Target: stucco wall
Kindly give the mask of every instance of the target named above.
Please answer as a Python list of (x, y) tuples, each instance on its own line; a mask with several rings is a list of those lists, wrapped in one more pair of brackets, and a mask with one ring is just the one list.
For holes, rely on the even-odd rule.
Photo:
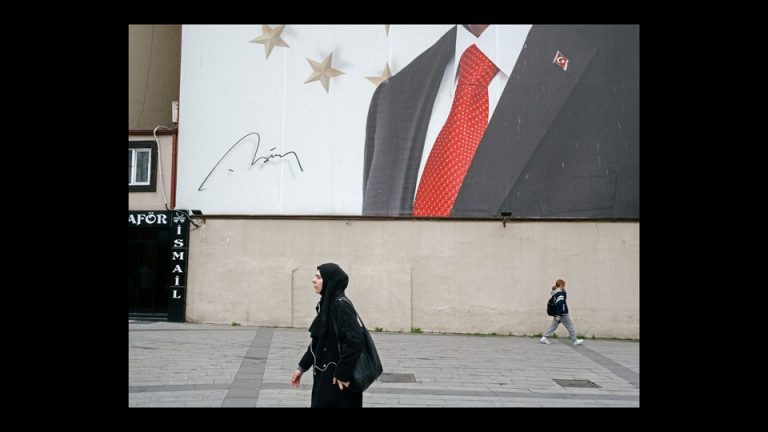
[[(550, 288), (558, 277), (567, 280), (570, 314), (580, 336), (639, 338), (639, 222), (508, 222), (505, 228), (500, 221), (354, 220), (305, 220), (217, 219), (208, 217), (198, 230), (191, 231), (186, 317), (189, 322), (224, 323), (238, 322), (251, 325), (307, 328), (312, 321), (317, 297), (310, 283), (317, 265), (336, 261), (351, 276), (347, 293), (370, 328), (380, 327), (392, 331), (411, 331), (412, 326), (431, 332), (531, 335), (543, 332), (551, 320), (544, 311)], [(562, 325), (557, 334), (568, 335)]]
[(179, 101), (181, 42), (181, 25), (128, 25), (128, 129), (152, 129), (158, 125), (172, 126), (172, 101)]

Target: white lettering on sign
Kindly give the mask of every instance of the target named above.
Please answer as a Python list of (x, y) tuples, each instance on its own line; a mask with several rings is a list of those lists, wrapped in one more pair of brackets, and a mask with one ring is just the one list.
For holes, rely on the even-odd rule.
[(145, 214), (141, 213), (129, 214), (128, 222), (133, 225), (140, 226), (143, 224), (148, 225), (168, 225), (167, 216), (168, 215), (162, 214), (155, 215), (154, 212), (149, 212)]

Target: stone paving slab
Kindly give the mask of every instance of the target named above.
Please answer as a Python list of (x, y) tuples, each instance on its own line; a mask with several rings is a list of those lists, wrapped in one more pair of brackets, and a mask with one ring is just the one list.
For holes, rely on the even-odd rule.
[[(583, 346), (573, 347), (567, 339), (553, 340), (551, 345), (541, 344), (533, 337), (391, 333), (372, 333), (387, 374), (413, 374), (416, 382), (375, 382), (364, 395), (364, 407), (639, 407), (639, 341), (586, 340)], [(312, 377), (306, 374), (299, 389), (290, 387), (289, 378), (309, 342), (307, 329), (270, 328), (189, 323), (150, 322), (134, 323), (129, 321), (129, 407), (309, 407)], [(563, 387), (553, 380), (590, 380), (597, 388)]]

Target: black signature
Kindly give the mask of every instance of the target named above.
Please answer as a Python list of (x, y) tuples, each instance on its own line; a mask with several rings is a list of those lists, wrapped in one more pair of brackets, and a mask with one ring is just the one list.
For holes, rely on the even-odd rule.
[[(277, 158), (282, 158), (288, 155), (292, 155), (295, 157), (301, 171), (303, 172), (303, 168), (300, 162), (298, 155), (293, 151), (289, 151), (282, 154), (272, 153), (266, 156), (257, 157), (260, 145), (260, 134), (257, 132), (251, 132), (242, 137), (234, 143), (212, 168), (199, 187), (197, 191), (201, 191), (205, 190), (204, 186), (213, 173), (220, 164), (235, 147), (246, 138), (252, 135), (256, 135), (256, 141), (257, 139), (256, 148), (254, 154), (249, 166), (255, 165), (258, 161), (263, 160), (263, 163), (267, 163), (270, 159)], [(270, 152), (276, 149), (276, 147), (274, 147), (269, 150)], [(231, 168), (229, 171), (233, 171)]]

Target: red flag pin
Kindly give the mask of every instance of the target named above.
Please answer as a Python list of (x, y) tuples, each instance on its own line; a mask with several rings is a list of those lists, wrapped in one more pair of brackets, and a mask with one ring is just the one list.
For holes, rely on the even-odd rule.
[(568, 66), (568, 60), (558, 49), (552, 63), (556, 64), (564, 70), (562, 71), (566, 71)]

